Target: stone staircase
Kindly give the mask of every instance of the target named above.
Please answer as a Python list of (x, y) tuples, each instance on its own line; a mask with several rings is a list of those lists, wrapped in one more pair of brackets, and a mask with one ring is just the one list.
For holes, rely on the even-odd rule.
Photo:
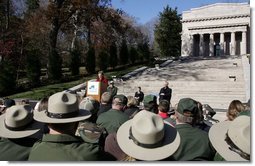
[(163, 68), (158, 69), (154, 68), (150, 68), (144, 71), (140, 74), (120, 84), (115, 85), (119, 88), (118, 94), (133, 95), (137, 90), (139, 85), (145, 94), (145, 95), (150, 94), (158, 95), (160, 88), (163, 87), (164, 80), (167, 80), (169, 83), (169, 87), (173, 90), (171, 103), (172, 102), (173, 107), (181, 98), (190, 97), (194, 99), (199, 101), (204, 104), (208, 104), (212, 107), (216, 109), (227, 109), (229, 104), (233, 100), (239, 100), (243, 102), (247, 102), (246, 97), (246, 90), (244, 78), (243, 69), (242, 59), (237, 57), (238, 58), (207, 59), (191, 60), (184, 62), (176, 61)]

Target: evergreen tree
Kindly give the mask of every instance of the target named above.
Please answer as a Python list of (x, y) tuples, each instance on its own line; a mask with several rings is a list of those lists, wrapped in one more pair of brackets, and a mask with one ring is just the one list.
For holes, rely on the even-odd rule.
[(71, 58), (70, 69), (73, 76), (78, 75), (79, 75), (80, 59), (81, 53), (79, 49), (76, 48), (74, 49), (70, 52), (71, 56)]
[(120, 50), (120, 56), (119, 54), (120, 58), (120, 63), (123, 65), (127, 64), (129, 59), (129, 54), (127, 45), (126, 40), (123, 40), (122, 43)]
[(87, 54), (86, 59), (85, 66), (88, 73), (91, 74), (95, 73), (96, 62), (95, 57), (95, 51), (93, 47), (90, 47), (90, 48)]
[(101, 51), (99, 55), (99, 66), (100, 70), (105, 71), (107, 70), (108, 64), (108, 55), (106, 51)]
[(57, 51), (55, 49), (51, 51), (49, 55), (49, 60), (48, 73), (49, 79), (55, 80), (59, 80), (62, 76), (62, 59), (59, 55)]
[(110, 52), (109, 63), (110, 67), (112, 67), (114, 69), (118, 64), (117, 48), (116, 44), (114, 43), (116, 42), (113, 42), (110, 47), (110, 51), (108, 52)]
[(26, 2), (28, 13), (30, 13), (34, 11), (40, 7), (40, 6), (39, 2), (40, 4), (39, 0), (26, 0)]
[(134, 64), (138, 58), (138, 53), (136, 48), (132, 46), (130, 49), (130, 60), (132, 64)]
[(16, 90), (16, 78), (17, 70), (14, 63), (12, 61), (5, 59), (0, 62), (0, 96), (5, 96), (10, 94)]
[(163, 12), (160, 12), (159, 19), (159, 23), (155, 28), (154, 32), (155, 36), (155, 40), (157, 43), (159, 47), (162, 56), (172, 56), (177, 57), (175, 56), (180, 56), (181, 44), (181, 34), (180, 34), (182, 30), (181, 25), (180, 16), (177, 12), (177, 8), (173, 9), (167, 5)]
[(40, 85), (41, 66), (40, 59), (39, 60), (40, 55), (40, 51), (36, 49), (31, 49), (33, 50), (29, 50), (26, 55), (26, 68), (27, 78), (29, 79), (30, 83), (32, 86), (33, 87)]

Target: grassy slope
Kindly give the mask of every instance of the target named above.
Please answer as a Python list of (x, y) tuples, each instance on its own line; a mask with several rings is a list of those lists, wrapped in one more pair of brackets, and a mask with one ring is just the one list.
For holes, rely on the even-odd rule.
[[(16, 94), (7, 97), (14, 99), (21, 98), (22, 98), (34, 100), (39, 100), (43, 98), (43, 97), (50, 96), (50, 95), (70, 88), (87, 81), (91, 79), (97, 78), (95, 73), (94, 75), (82, 78), (82, 79), (75, 81), (68, 82), (64, 83), (55, 84), (44, 86), (37, 88), (32, 89), (29, 91), (24, 92)], [(131, 71), (142, 66), (143, 65), (137, 65), (139, 66), (135, 66), (124, 69), (120, 71), (116, 71), (110, 72), (105, 73), (106, 77), (111, 80), (111, 76), (116, 76), (123, 75)]]

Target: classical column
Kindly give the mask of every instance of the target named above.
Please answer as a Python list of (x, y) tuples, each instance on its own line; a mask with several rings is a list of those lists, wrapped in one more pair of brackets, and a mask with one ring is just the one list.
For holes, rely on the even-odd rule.
[(231, 55), (235, 55), (236, 53), (236, 47), (235, 36), (235, 32), (231, 32), (231, 38), (230, 49), (230, 53)]
[(199, 56), (203, 56), (204, 54), (204, 39), (203, 34), (200, 34), (199, 48)]
[(210, 38), (209, 49), (209, 56), (213, 56), (214, 54), (214, 38), (213, 34), (210, 34)]
[(224, 39), (225, 41), (224, 37), (224, 33), (220, 33), (220, 55), (224, 55), (225, 54), (224, 45)]
[(190, 48), (189, 55), (194, 56), (194, 36), (192, 33), (190, 36), (190, 43), (189, 41), (190, 45)]
[(247, 54), (247, 48), (246, 50), (247, 45), (246, 40), (247, 42), (246, 35), (246, 31), (244, 31), (242, 32), (242, 36), (241, 49), (241, 53), (242, 55)]

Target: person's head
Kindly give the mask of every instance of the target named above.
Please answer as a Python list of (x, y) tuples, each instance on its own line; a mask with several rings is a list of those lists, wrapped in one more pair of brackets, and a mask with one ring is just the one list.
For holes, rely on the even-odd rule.
[(98, 74), (98, 78), (102, 79), (104, 75), (103, 71), (99, 71)]
[(128, 100), (126, 96), (121, 94), (119, 95), (115, 95), (113, 98), (112, 105), (112, 109), (114, 109), (122, 111), (126, 108), (127, 102)]
[(138, 87), (138, 91), (141, 91), (141, 87)]
[(152, 94), (148, 95), (145, 96), (143, 102), (145, 111), (146, 110), (157, 114), (158, 112), (157, 97), (154, 95), (150, 95)]
[(251, 139), (250, 132), (250, 117), (245, 115), (242, 115), (237, 117), (232, 121), (224, 121), (217, 123), (213, 125), (212, 126), (209, 131), (209, 137), (210, 141), (217, 152), (227, 161), (249, 161), (250, 159), (251, 143), (250, 137)]
[(111, 104), (112, 102), (111, 93), (109, 92), (104, 92), (101, 97), (101, 103), (104, 104)]
[(238, 113), (245, 111), (245, 106), (243, 105), (241, 101), (237, 100), (233, 100), (230, 104), (228, 108), (227, 115), (228, 120), (232, 121), (233, 120), (240, 114)]
[(128, 102), (127, 103), (127, 107), (133, 107), (138, 106), (138, 101), (135, 97), (131, 96), (127, 96)]
[(55, 132), (60, 133), (71, 134), (75, 134), (76, 129), (79, 121), (81, 121), (87, 119), (91, 116), (91, 114), (88, 110), (79, 109), (79, 105), (78, 100), (75, 94), (73, 94), (66, 92), (58, 92), (49, 97), (48, 104), (48, 109), (43, 111), (35, 111), (34, 114), (34, 119), (40, 122), (47, 123), (50, 129), (50, 133)]
[(14, 138), (12, 139), (28, 137), (34, 135), (38, 132), (39, 132), (41, 128), (41, 124), (33, 120), (33, 112), (31, 106), (27, 105), (15, 105), (8, 108), (7, 109), (6, 113), (0, 116), (0, 137), (9, 138)]
[(2, 114), (6, 112), (7, 108), (8, 108), (17, 104), (16, 103), (13, 99), (6, 98), (5, 100), (4, 98), (3, 104), (0, 109), (1, 113)]
[(172, 155), (178, 148), (180, 144), (180, 137), (178, 131), (173, 127), (169, 124), (163, 121), (163, 120), (160, 116), (150, 112), (142, 110), (133, 117), (133, 119), (127, 121), (121, 125), (117, 132), (117, 140), (118, 144), (122, 150), (124, 152), (128, 155), (136, 159), (141, 160), (161, 160), (166, 158)]
[(198, 102), (190, 98), (182, 98), (178, 103), (177, 108), (175, 112), (175, 116), (176, 116), (177, 123), (188, 123), (192, 125), (198, 122), (197, 121), (197, 120), (200, 115), (202, 111), (203, 110), (199, 110), (200, 108), (200, 106)]
[(90, 97), (86, 97), (80, 102), (79, 107), (81, 109), (87, 110), (91, 112), (92, 115), (91, 116), (89, 119), (93, 121), (94, 120), (97, 118), (97, 113), (99, 109), (100, 103), (92, 97), (88, 96)]
[(168, 101), (166, 100), (162, 100), (159, 102), (158, 109), (159, 111), (165, 113), (167, 113), (169, 110), (170, 105)]
[(38, 111), (41, 111), (49, 109), (48, 108), (48, 97), (44, 97), (44, 98), (40, 100), (40, 102), (38, 106)]
[(168, 87), (169, 83), (166, 81), (164, 81), (164, 87)]
[(110, 81), (109, 84), (110, 87), (113, 87), (114, 85), (114, 81)]

